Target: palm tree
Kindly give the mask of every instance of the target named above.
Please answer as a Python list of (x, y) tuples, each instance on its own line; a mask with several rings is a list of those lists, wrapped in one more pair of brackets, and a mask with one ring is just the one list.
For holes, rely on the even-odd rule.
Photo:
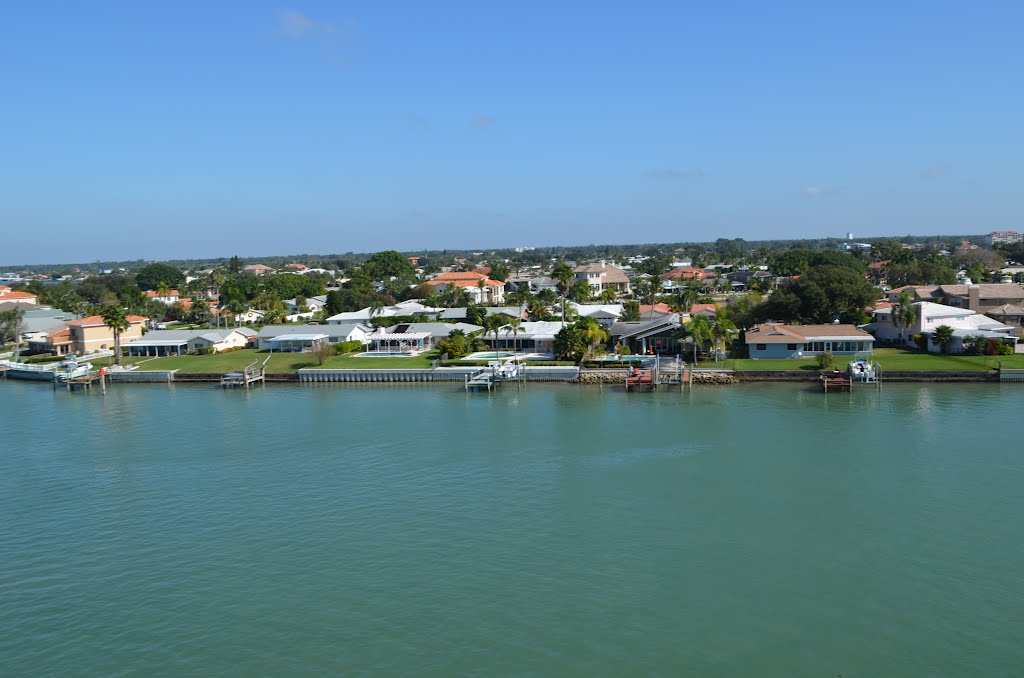
[(954, 337), (954, 329), (947, 325), (942, 325), (934, 329), (932, 336), (932, 341), (939, 346), (942, 353), (946, 353), (948, 348)]
[(15, 345), (15, 358), (14, 362), (20, 362), (21, 337), (23, 333), (23, 325), (24, 311), (20, 308), (16, 307), (9, 310), (0, 312), (0, 344), (6, 342), (8, 338), (12, 339)]
[(606, 304), (611, 304), (616, 302), (617, 295), (614, 289), (608, 288), (601, 292), (600, 297), (600, 301)]
[(738, 330), (730, 315), (726, 306), (718, 310), (710, 324), (711, 333), (715, 349), (715, 360), (718, 361), (718, 357), (719, 345), (723, 350), (727, 346), (733, 334)]
[(589, 347), (589, 353), (593, 356), (596, 350), (597, 346), (607, 341), (610, 333), (593, 318), (589, 317), (585, 317), (576, 322), (579, 329), (580, 334)]
[(557, 282), (562, 296), (566, 295), (569, 289), (571, 281), (576, 277), (573, 271), (566, 263), (561, 262), (553, 268), (550, 277)]
[(498, 335), (505, 323), (503, 315), (497, 314), (496, 312), (485, 317), (482, 324), (484, 329), (484, 335), (493, 334), (495, 339), (494, 348), (496, 351)]
[(513, 353), (517, 356), (516, 336), (522, 330), (522, 322), (521, 318), (511, 318), (505, 326), (505, 331), (506, 335), (511, 333), (513, 337)]
[(579, 280), (572, 284), (568, 292), (568, 296), (575, 301), (579, 303), (589, 301), (592, 295), (592, 287), (586, 280)]
[(702, 347), (708, 343), (713, 339), (712, 329), (706, 317), (702, 315), (698, 315), (683, 327), (685, 334), (690, 337), (693, 343), (694, 351), (694, 364), (697, 364), (697, 355), (698, 347)]
[(369, 307), (369, 317), (372, 326), (375, 317), (378, 317), (383, 314), (385, 306), (382, 300), (376, 297)]
[(482, 278), (477, 281), (477, 287), (479, 291), (479, 303), (483, 305), (486, 303), (485, 292), (487, 285), (486, 279)]
[(899, 333), (901, 343), (905, 344), (906, 341), (903, 332), (907, 328), (913, 324), (917, 316), (917, 309), (914, 305), (914, 298), (910, 291), (905, 290), (899, 294), (897, 302), (891, 307), (891, 318), (894, 325)]
[(127, 317), (126, 312), (121, 306), (115, 304), (111, 304), (103, 307), (100, 314), (103, 319), (106, 326), (112, 329), (114, 341), (114, 361), (115, 365), (120, 365), (121, 359), (121, 332), (130, 328), (130, 323)]

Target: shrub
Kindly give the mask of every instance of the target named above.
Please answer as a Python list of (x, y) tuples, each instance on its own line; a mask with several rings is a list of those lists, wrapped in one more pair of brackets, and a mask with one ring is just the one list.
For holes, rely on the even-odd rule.
[(916, 345), (919, 349), (923, 351), (927, 351), (928, 347), (928, 341), (926, 337), (922, 334), (914, 334), (913, 340)]
[(816, 358), (818, 366), (823, 370), (831, 370), (835, 368), (836, 360), (832, 353), (826, 351), (818, 354)]
[(988, 347), (986, 338), (981, 335), (969, 335), (963, 339), (965, 355), (977, 356), (984, 355)]
[(338, 353), (348, 353), (355, 352), (363, 347), (363, 343), (357, 339), (352, 341), (341, 342), (335, 345), (335, 348)]
[(30, 363), (46, 363), (58, 361), (64, 359), (60, 356), (57, 356), (51, 353), (44, 353), (28, 356), (22, 358), (23, 362)]
[(337, 349), (333, 344), (319, 343), (313, 346), (310, 352), (317, 360), (319, 365), (323, 365), (325, 360), (337, 354)]

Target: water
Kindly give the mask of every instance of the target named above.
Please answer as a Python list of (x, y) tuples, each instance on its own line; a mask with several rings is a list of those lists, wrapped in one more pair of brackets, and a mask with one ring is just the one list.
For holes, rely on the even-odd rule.
[(1021, 544), (1024, 468), (1019, 430), (1024, 391), (1020, 386), (896, 385), (825, 396), (804, 387), (759, 385), (652, 394), (540, 385), (467, 396), (459, 386), (269, 386), (245, 393), (204, 386), (112, 386), (105, 397), (13, 382), (0, 385), (0, 675), (384, 675), (1011, 676), (1024, 667), (1024, 548)]

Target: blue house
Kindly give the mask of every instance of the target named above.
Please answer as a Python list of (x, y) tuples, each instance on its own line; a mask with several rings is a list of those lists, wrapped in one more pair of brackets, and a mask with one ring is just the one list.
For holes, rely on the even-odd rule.
[(856, 355), (871, 354), (875, 337), (853, 325), (845, 324), (806, 325), (787, 325), (779, 323), (764, 323), (747, 330), (745, 338), (751, 358), (782, 359), (808, 357), (827, 352), (837, 355)]

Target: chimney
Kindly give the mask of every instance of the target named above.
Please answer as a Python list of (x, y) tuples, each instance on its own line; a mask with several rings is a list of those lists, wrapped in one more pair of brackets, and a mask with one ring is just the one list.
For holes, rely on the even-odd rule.
[(969, 285), (968, 298), (968, 309), (978, 312), (980, 312), (980, 287), (976, 284)]

